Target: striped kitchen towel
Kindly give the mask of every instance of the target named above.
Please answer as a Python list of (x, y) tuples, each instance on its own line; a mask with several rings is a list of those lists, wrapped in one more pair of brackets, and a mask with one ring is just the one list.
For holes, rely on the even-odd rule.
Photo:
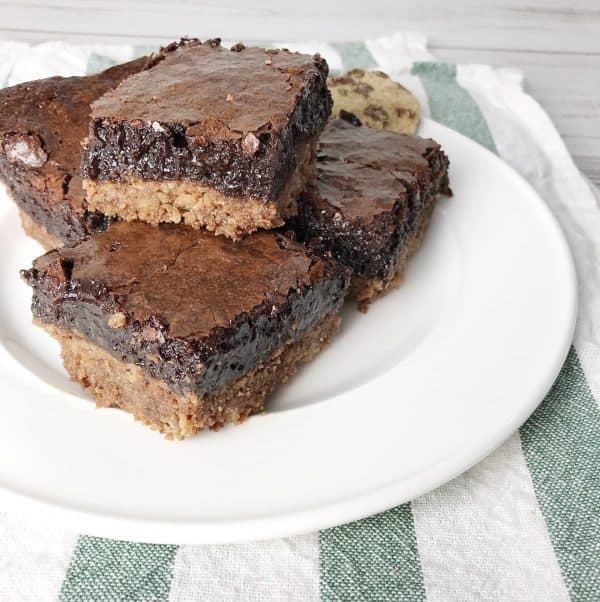
[[(556, 383), (540, 407), (519, 431), (486, 460), (446, 485), (410, 503), (358, 522), (307, 535), (259, 543), (201, 546), (147, 545), (78, 535), (0, 511), (0, 601), (35, 601), (198, 600), (265, 601), (278, 600), (477, 601), (484, 600), (523, 601), (600, 600), (600, 324), (600, 212), (592, 191), (574, 165), (553, 124), (534, 99), (523, 92), (521, 75), (514, 70), (435, 62), (421, 36), (400, 34), (363, 43), (326, 44), (322, 43), (290, 44), (280, 41), (272, 45), (324, 54), (334, 72), (352, 67), (381, 68), (417, 94), (426, 115), (468, 136), (505, 159), (539, 191), (559, 220), (569, 240), (578, 271), (580, 303), (575, 340)], [(31, 46), (0, 42), (0, 86), (57, 74), (71, 75), (92, 72), (147, 51), (136, 47), (74, 47), (60, 42)]]

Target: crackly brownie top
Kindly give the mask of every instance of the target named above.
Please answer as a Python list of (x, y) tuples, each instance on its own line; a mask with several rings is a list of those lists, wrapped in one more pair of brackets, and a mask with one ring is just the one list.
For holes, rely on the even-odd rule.
[(161, 50), (149, 64), (148, 69), (127, 79), (115, 90), (106, 94), (93, 104), (93, 120), (104, 119), (118, 122), (139, 120), (155, 125), (180, 123), (188, 126), (187, 134), (208, 142), (218, 139), (238, 139), (245, 133), (282, 129), (298, 103), (309, 81), (326, 79), (328, 68), (325, 60), (317, 55), (313, 57), (284, 50), (259, 49), (238, 44), (229, 49), (222, 47), (219, 39), (204, 42), (194, 39), (185, 39)]
[(344, 119), (333, 119), (320, 138), (317, 160), (317, 186), (311, 197), (312, 202), (320, 205), (323, 209), (338, 212), (345, 220), (357, 220), (363, 223), (368, 222), (376, 215), (393, 210), (396, 203), (406, 198), (407, 189), (425, 188), (432, 180), (432, 171), (428, 158), (431, 153), (440, 150), (439, 145), (433, 140), (355, 125)]
[(81, 142), (86, 137), (89, 125), (90, 104), (108, 90), (115, 87), (125, 77), (140, 70), (148, 59), (144, 57), (133, 61), (113, 67), (94, 75), (68, 78), (56, 77), (24, 83), (0, 90), (0, 147), (6, 159), (21, 170), (31, 171), (31, 177), (44, 179), (39, 184), (48, 194), (46, 198), (51, 204), (67, 199), (74, 209), (81, 209), (85, 203), (79, 171), (81, 160)]
[(309, 254), (304, 247), (273, 233), (261, 232), (235, 243), (227, 239), (179, 225), (165, 224), (158, 227), (139, 222), (115, 222), (105, 231), (90, 238), (73, 248), (62, 248), (48, 253), (35, 260), (29, 278), (53, 281), (58, 297), (86, 299), (98, 304), (107, 303), (107, 311), (122, 313), (127, 322), (155, 320), (166, 327), (170, 337), (200, 339), (219, 327), (228, 327), (235, 318), (260, 306), (275, 315), (279, 305), (285, 302), (290, 291), (308, 287), (325, 276), (323, 260)]

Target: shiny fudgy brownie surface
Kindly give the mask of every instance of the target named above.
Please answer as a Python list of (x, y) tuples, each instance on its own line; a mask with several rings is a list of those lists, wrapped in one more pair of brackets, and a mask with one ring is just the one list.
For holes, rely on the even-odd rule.
[(274, 233), (262, 232), (237, 243), (180, 225), (151, 226), (140, 222), (115, 222), (104, 231), (71, 248), (65, 247), (48, 253), (35, 260), (32, 268), (23, 272), (23, 276), (33, 289), (33, 315), (43, 322), (71, 330), (103, 347), (119, 359), (135, 363), (152, 376), (164, 380), (174, 391), (190, 391), (201, 396), (224, 385), (254, 368), (285, 342), (300, 336), (327, 314), (338, 309), (343, 301), (348, 283), (347, 271), (336, 263), (314, 256), (302, 246)]
[(318, 135), (331, 111), (331, 98), (326, 86), (328, 67), (324, 59), (282, 50), (259, 49), (238, 44), (230, 49), (222, 47), (219, 39), (204, 41), (185, 39), (161, 49), (144, 71), (131, 77), (94, 103), (90, 135), (84, 159), (84, 176), (90, 180), (165, 179), (190, 179), (232, 196), (272, 199), (281, 191), (294, 168), (300, 146)]
[(421, 213), (426, 210), (436, 193), (449, 193), (448, 180), (448, 161), (439, 144), (433, 140), (364, 127), (350, 115), (347, 119), (334, 119), (324, 131), (320, 139), (317, 157), (317, 183), (307, 191), (299, 203), (299, 215), (290, 222), (299, 239), (324, 252), (330, 252), (335, 259), (352, 268), (355, 276), (385, 278), (392, 270)]

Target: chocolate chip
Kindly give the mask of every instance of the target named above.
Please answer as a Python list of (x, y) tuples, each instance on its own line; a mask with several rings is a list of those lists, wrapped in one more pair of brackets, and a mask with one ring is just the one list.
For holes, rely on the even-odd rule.
[(386, 110), (382, 106), (370, 104), (364, 111), (365, 115), (371, 118), (376, 121), (386, 124), (389, 120), (389, 116)]
[(395, 107), (395, 110), (396, 116), (401, 117), (405, 115), (407, 115), (411, 118), (415, 118), (415, 113), (413, 110), (403, 107)]
[(354, 89), (355, 92), (364, 96), (364, 97), (368, 97), (371, 92), (373, 91), (373, 87), (365, 82), (359, 82), (355, 84)]
[(363, 124), (358, 117), (354, 113), (341, 109), (339, 115), (340, 118), (346, 121), (355, 126), (360, 126)]

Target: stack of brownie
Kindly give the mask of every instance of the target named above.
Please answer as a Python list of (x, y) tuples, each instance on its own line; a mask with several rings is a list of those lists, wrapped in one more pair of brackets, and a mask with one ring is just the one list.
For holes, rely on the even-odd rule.
[(439, 192), (448, 192), (447, 159), (435, 141), (362, 127), (351, 115), (327, 123), (332, 104), (326, 83), (329, 68), (321, 57), (237, 45), (227, 50), (216, 40), (183, 39), (151, 55), (88, 77), (53, 78), (0, 90), (0, 174), (21, 211), (24, 229), (51, 251), (35, 260), (22, 276), (33, 287), (33, 317), (61, 343), (64, 364), (72, 378), (91, 391), (99, 406), (120, 407), (169, 437), (184, 438), (204, 428), (217, 428), (263, 409), (266, 396), (321, 349), (340, 327), (339, 309), (348, 293), (358, 300), (361, 308), (400, 280), (406, 259), (418, 246)]

